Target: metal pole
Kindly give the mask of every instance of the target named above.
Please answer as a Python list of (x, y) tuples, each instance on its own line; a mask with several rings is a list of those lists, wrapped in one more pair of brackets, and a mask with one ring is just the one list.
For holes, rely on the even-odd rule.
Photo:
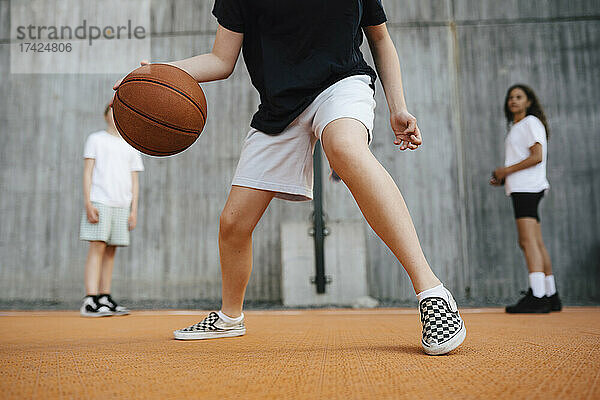
[(315, 281), (317, 288), (317, 293), (321, 294), (325, 293), (326, 280), (325, 271), (324, 248), (325, 225), (323, 218), (322, 193), (322, 176), (321, 153), (321, 144), (319, 140), (315, 146), (315, 150), (313, 155), (314, 171), (314, 193), (313, 204), (314, 208), (313, 219), (316, 269), (316, 274)]

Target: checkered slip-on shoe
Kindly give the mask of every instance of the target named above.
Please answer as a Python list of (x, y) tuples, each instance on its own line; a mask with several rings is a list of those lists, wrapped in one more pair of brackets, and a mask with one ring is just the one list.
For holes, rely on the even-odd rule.
[(97, 302), (101, 305), (107, 306), (110, 310), (113, 315), (121, 316), (130, 314), (131, 311), (125, 307), (117, 304), (112, 298), (109, 294), (99, 295)]
[(245, 335), (246, 331), (243, 318), (239, 323), (229, 324), (222, 320), (216, 312), (211, 312), (204, 320), (192, 326), (174, 331), (174, 338), (181, 340), (197, 340), (240, 336)]
[(110, 309), (106, 306), (101, 305), (96, 303), (93, 296), (86, 296), (83, 301), (82, 305), (80, 309), (80, 315), (84, 317), (105, 317), (113, 315)]
[(425, 352), (430, 355), (443, 355), (457, 348), (464, 340), (466, 336), (466, 328), (462, 319), (459, 314), (456, 303), (448, 290), (444, 289), (447, 294), (447, 298), (437, 297), (429, 297), (424, 299), (419, 303), (420, 317), (422, 325), (422, 345)]

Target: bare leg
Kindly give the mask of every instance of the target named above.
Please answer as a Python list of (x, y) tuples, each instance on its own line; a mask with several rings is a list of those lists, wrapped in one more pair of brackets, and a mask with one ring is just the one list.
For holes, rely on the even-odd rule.
[(392, 251), (408, 273), (416, 293), (437, 286), (440, 282), (431, 269), (423, 253), (411, 218), (402, 196), (394, 181), (385, 169), (372, 154), (367, 145), (367, 129), (362, 123), (354, 119), (345, 118), (334, 121), (327, 126), (322, 135), (323, 148), (331, 165), (349, 188), (368, 223)]
[(246, 287), (250, 277), (252, 266), (252, 232), (274, 196), (273, 192), (259, 190), (236, 186), (232, 186), (228, 199), (220, 217), (219, 238), (219, 248), (222, 278), (222, 311), (228, 316), (235, 318), (241, 315)]
[(542, 256), (543, 262), (543, 267), (545, 275), (551, 275), (553, 274), (551, 258), (545, 246), (543, 239), (541, 228), (541, 225), (538, 221), (536, 228), (536, 237), (539, 248)]
[(114, 262), (116, 251), (116, 246), (106, 246), (102, 260), (101, 267), (99, 289), (99, 294), (111, 294), (112, 271), (113, 273)]
[(530, 273), (537, 272), (544, 272), (544, 262), (542, 252), (539, 247), (537, 231), (539, 228), (539, 224), (535, 218), (524, 217), (516, 219), (519, 239), (519, 245), (524, 253), (528, 269)]
[(87, 295), (97, 295), (98, 293), (100, 276), (100, 271), (102, 260), (106, 245), (105, 242), (97, 241), (91, 241), (85, 266), (85, 287)]

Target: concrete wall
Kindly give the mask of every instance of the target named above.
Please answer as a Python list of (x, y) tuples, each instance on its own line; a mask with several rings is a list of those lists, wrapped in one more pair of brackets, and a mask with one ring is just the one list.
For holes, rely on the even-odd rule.
[[(504, 127), (502, 103), (507, 87), (516, 81), (533, 85), (544, 105), (553, 132), (549, 145), (549, 177), (552, 188), (542, 204), (543, 230), (555, 269), (559, 290), (568, 302), (600, 302), (600, 125), (600, 1), (537, 0), (533, 1), (457, 0), (419, 1), (386, 0), (389, 29), (400, 54), (409, 108), (419, 119), (426, 145), (416, 153), (395, 152), (383, 92), (378, 86), (375, 134), (372, 150), (394, 178), (405, 196), (425, 251), (436, 273), (455, 293), (459, 301), (491, 305), (514, 298), (527, 284), (524, 262), (518, 248), (510, 203), (500, 190), (487, 186), (490, 171), (502, 162)], [(9, 0), (0, 0), (0, 215), (0, 305), (47, 301), (74, 305), (83, 295), (83, 266), (88, 246), (77, 240), (81, 207), (82, 148), (87, 134), (104, 126), (101, 114), (117, 75), (11, 75), (9, 67)], [(128, 249), (118, 251), (114, 277), (114, 295), (134, 302), (155, 301), (174, 306), (201, 300), (216, 301), (220, 295), (220, 273), (218, 265), (217, 224), (251, 115), (256, 109), (258, 99), (241, 60), (230, 80), (203, 85), (209, 102), (209, 119), (203, 135), (189, 151), (165, 160), (145, 158), (146, 172), (142, 173), (139, 223)], [(152, 61), (179, 59), (210, 50), (216, 23), (210, 14), (212, 0), (154, 0), (152, 4)], [(280, 223), (310, 219), (311, 203), (291, 204), (275, 199), (258, 226), (254, 236), (254, 269), (247, 293), (247, 300), (277, 302), (281, 299), (281, 266)], [(405, 272), (366, 223), (369, 293), (376, 298), (399, 302), (413, 302), (415, 297)], [(345, 186), (326, 182), (324, 200), (328, 221), (363, 221), (359, 211)]]

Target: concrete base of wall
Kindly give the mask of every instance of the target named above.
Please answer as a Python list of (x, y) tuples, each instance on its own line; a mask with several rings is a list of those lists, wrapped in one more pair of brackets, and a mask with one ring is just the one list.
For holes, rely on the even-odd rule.
[(368, 295), (366, 264), (366, 246), (363, 223), (353, 222), (337, 222), (326, 224), (329, 234), (325, 238), (325, 276), (332, 281), (326, 285), (326, 292), (322, 294), (316, 294), (316, 285), (310, 281), (316, 276), (314, 239), (309, 233), (312, 226), (308, 223), (298, 222), (282, 223), (281, 231), (282, 255), (282, 298), (284, 306), (304, 306), (329, 304), (334, 305), (352, 305), (358, 299)]

